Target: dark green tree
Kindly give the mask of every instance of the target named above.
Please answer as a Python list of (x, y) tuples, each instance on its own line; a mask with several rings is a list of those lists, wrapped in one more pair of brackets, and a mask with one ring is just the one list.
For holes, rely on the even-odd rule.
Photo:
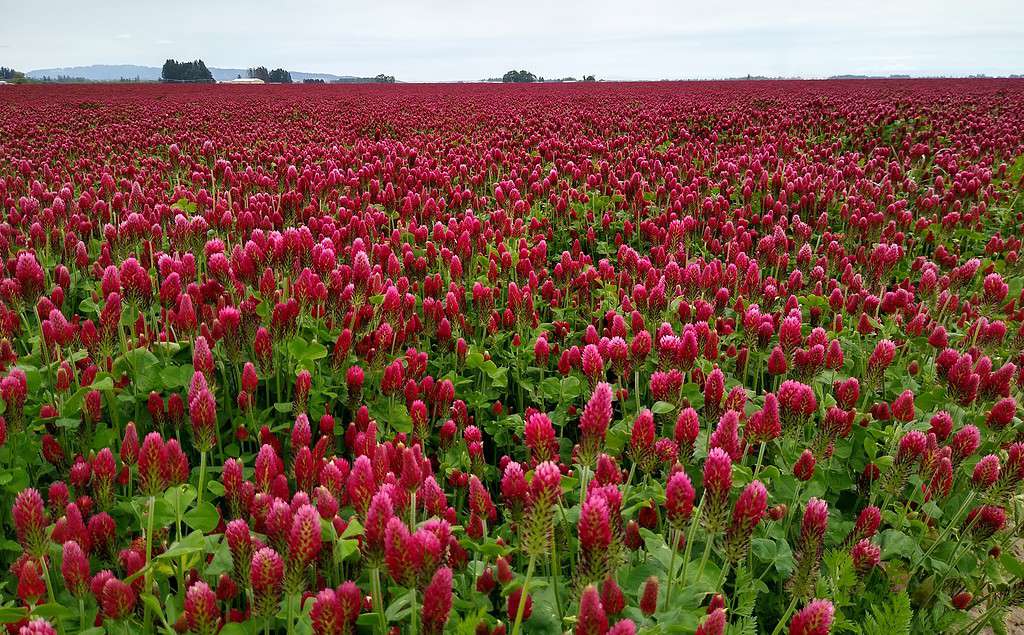
[(0, 67), (0, 80), (9, 81), (20, 81), (25, 79), (24, 73), (17, 71), (12, 68)]
[(292, 78), (289, 72), (280, 68), (272, 70), (269, 74), (269, 82), (276, 83), (288, 84), (292, 83)]
[(502, 81), (505, 83), (530, 83), (538, 81), (538, 77), (534, 74), (525, 70), (510, 70), (504, 74)]
[(211, 83), (214, 81), (212, 74), (201, 59), (190, 62), (179, 62), (173, 59), (168, 59), (164, 64), (162, 68), (161, 77), (161, 81), (174, 82)]

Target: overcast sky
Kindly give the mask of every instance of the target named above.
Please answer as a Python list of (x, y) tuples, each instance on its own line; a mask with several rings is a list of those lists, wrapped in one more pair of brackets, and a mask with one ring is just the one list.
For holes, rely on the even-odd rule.
[(815, 77), (841, 73), (934, 75), (1024, 73), (1024, 0), (702, 0), (361, 0), (305, 0), (301, 2), (246, 0), (109, 1), (49, 0), (44, 3), (21, 0), (0, 0), (0, 64), (21, 70), (93, 64), (136, 64), (158, 66), (167, 58), (188, 59), (199, 57), (214, 67), (280, 66), (290, 70), (355, 75), (391, 74), (404, 81), (471, 80), (500, 75), (510, 68), (524, 68), (546, 77), (589, 74), (611, 79), (708, 78), (753, 74)]

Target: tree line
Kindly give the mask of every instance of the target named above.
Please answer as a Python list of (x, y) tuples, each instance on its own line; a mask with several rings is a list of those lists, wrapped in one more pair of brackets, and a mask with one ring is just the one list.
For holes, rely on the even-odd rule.
[[(515, 70), (514, 69), (505, 73), (501, 79), (502, 83), (526, 83), (543, 82), (547, 81), (552, 82), (573, 82), (577, 81), (575, 77), (568, 77), (551, 80), (547, 80), (542, 76), (538, 76), (531, 72), (524, 70)], [(597, 80), (594, 75), (583, 75), (582, 81), (587, 82), (593, 82)]]
[(290, 72), (281, 68), (277, 68), (269, 71), (265, 66), (260, 66), (247, 69), (248, 78), (261, 80), (268, 83), (276, 83), (289, 84), (293, 82)]
[(12, 68), (4, 67), (0, 67), (0, 80), (7, 81), (18, 81), (26, 79), (24, 73), (17, 71)]
[(163, 64), (161, 75), (161, 81), (172, 82), (211, 83), (214, 81), (212, 74), (203, 61), (200, 59), (190, 62), (179, 62), (173, 59), (169, 59)]

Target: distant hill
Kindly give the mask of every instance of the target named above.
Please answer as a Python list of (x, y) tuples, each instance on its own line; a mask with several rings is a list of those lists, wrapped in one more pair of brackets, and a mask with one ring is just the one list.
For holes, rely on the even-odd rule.
[[(36, 79), (65, 77), (72, 78), (79, 78), (91, 81), (112, 81), (127, 80), (156, 81), (160, 79), (161, 67), (134, 65), (89, 65), (31, 70), (26, 73), (27, 78)], [(327, 82), (340, 80), (354, 81), (360, 79), (353, 76), (344, 76), (322, 73), (310, 73), (291, 71), (293, 82), (300, 83), (306, 79), (321, 79)], [(223, 68), (209, 67), (215, 80), (222, 81), (246, 76), (247, 69), (237, 68)]]

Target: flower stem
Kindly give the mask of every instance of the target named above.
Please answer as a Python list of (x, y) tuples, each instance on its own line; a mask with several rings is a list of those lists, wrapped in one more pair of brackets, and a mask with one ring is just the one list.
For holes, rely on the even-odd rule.
[(371, 590), (375, 607), (375, 611), (378, 616), (379, 635), (384, 635), (387, 631), (384, 610), (379, 567), (373, 567), (371, 571)]
[(696, 579), (697, 583), (701, 581), (705, 567), (707, 563), (711, 549), (714, 543), (714, 535), (708, 533), (706, 537), (706, 541), (702, 557), (700, 562)]
[(674, 577), (675, 562), (677, 554), (678, 539), (676, 530), (670, 527), (668, 531), (669, 544), (671, 551), (671, 555), (669, 565), (667, 578), (668, 582), (668, 586), (666, 590), (666, 606), (671, 606), (672, 592), (674, 587), (673, 583)]
[(765, 452), (766, 443), (761, 443), (759, 448), (758, 455), (754, 470), (752, 474), (752, 480), (756, 480), (759, 472), (761, 468)]
[(796, 607), (797, 599), (795, 596), (791, 601), (784, 614), (777, 624), (771, 635), (778, 635), (785, 626), (790, 616)]
[[(151, 562), (153, 530), (155, 510), (155, 496), (150, 495), (148, 498), (145, 539), (145, 554), (146, 572), (144, 578), (144, 589), (147, 594), (152, 592), (152, 576), (150, 564)], [(152, 632), (152, 614), (148, 604), (145, 604), (144, 613), (145, 632)]]
[(692, 521), (685, 537), (686, 541), (686, 545), (683, 556), (683, 560), (679, 579), (685, 587), (686, 582), (687, 570), (692, 550), (693, 538), (701, 515), (705, 494), (694, 511)]
[(529, 561), (525, 580), (521, 589), (520, 596), (513, 628), (512, 635), (518, 635), (522, 621), (528, 593), (528, 586), (533, 574), (536, 556), (531, 554)]
[(950, 522), (940, 535), (920, 558), (909, 570), (909, 575), (913, 575), (917, 569), (939, 545), (943, 544), (948, 535), (959, 522), (960, 517), (971, 503), (976, 495), (976, 491), (971, 491), (961, 506), (950, 520)]
[(200, 468), (197, 495), (197, 507), (202, 506), (205, 487), (206, 459), (206, 451), (204, 450), (200, 452), (201, 459), (200, 462)]
[(418, 635), (418, 620), (417, 595), (415, 587), (410, 592), (410, 635)]

